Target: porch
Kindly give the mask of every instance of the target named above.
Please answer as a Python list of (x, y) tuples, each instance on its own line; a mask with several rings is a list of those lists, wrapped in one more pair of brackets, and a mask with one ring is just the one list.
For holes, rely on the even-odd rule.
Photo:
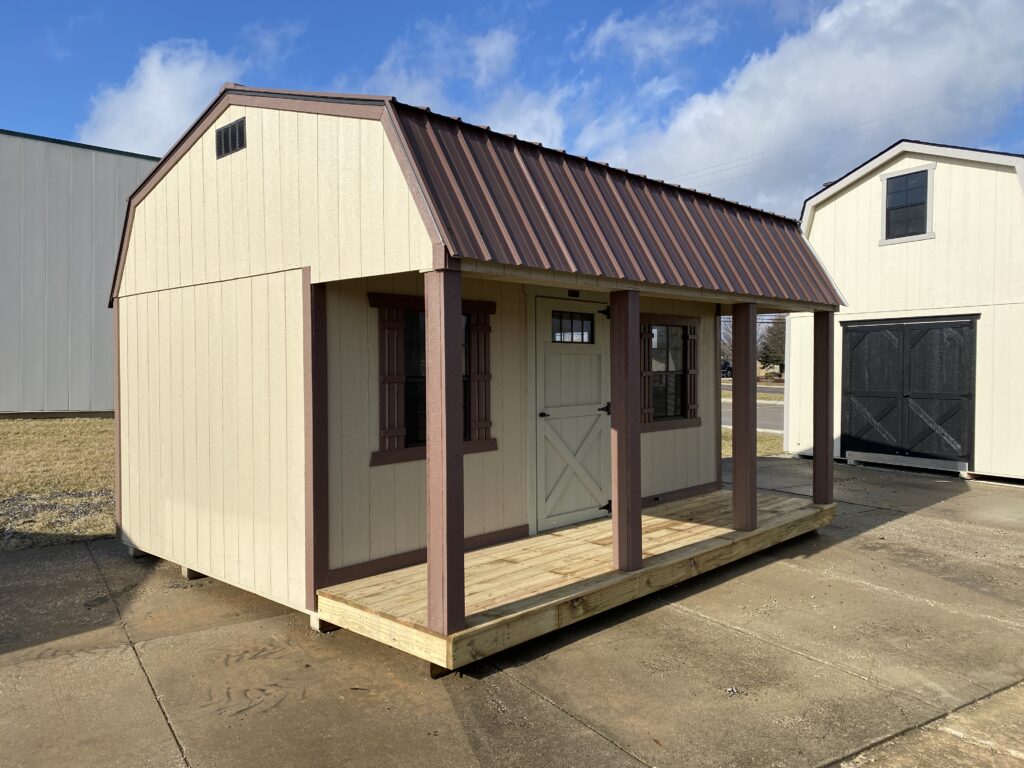
[(805, 498), (776, 493), (757, 494), (757, 529), (744, 531), (734, 528), (732, 492), (721, 490), (681, 500), (665, 502), (644, 509), (642, 516), (643, 559), (636, 570), (618, 570), (612, 560), (613, 522), (608, 518), (581, 523), (465, 554), (465, 628), (445, 635), (429, 628), (427, 567), (426, 563), (318, 590), (318, 612), (321, 619), (451, 670), (667, 587), (825, 525), (835, 517), (835, 503), (816, 504)]

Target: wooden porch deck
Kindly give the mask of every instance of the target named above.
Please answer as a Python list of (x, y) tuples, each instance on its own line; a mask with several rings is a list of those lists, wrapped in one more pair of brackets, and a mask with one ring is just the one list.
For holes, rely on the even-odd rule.
[(414, 655), (446, 669), (454, 669), (588, 617), (675, 584), (829, 523), (835, 515), (835, 504), (816, 505), (803, 498), (774, 493), (758, 493), (758, 529), (744, 533), (731, 529), (731, 492), (722, 490), (679, 501), (663, 503), (643, 510), (643, 565), (638, 571), (624, 572), (612, 568), (612, 529), (610, 518), (587, 522), (465, 554), (466, 629), (447, 636), (435, 634), (427, 628), (426, 566), (422, 564), (318, 590), (318, 613), (323, 620)]

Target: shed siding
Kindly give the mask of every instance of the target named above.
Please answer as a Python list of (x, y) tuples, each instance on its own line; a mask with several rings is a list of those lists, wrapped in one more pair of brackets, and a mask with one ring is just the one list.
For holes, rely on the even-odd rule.
[[(1020, 354), (1024, 311), (1024, 200), (1019, 179), (1011, 169), (923, 155), (909, 155), (899, 158), (816, 209), (808, 239), (843, 292), (849, 305), (837, 314), (834, 454), (838, 457), (841, 422), (841, 321), (980, 313), (977, 329), (975, 472), (1024, 478), (1024, 445), (1018, 440), (1024, 421), (1013, 391), (1024, 372)], [(883, 192), (880, 174), (917, 167), (934, 161), (934, 238), (881, 247)], [(786, 451), (809, 452), (812, 444), (811, 380), (812, 362), (812, 322), (808, 314), (794, 314), (787, 322)]]
[(646, 497), (715, 482), (718, 477), (719, 451), (716, 401), (720, 396), (720, 372), (716, 342), (718, 323), (714, 311), (714, 305), (649, 298), (642, 298), (641, 313), (673, 314), (700, 318), (699, 339), (699, 387), (698, 402), (701, 425), (697, 427), (642, 433), (641, 438), (641, 493)]
[(33, 138), (0, 133), (0, 361), (0, 412), (112, 411), (113, 407), (113, 321), (106, 303), (128, 196), (155, 164), (153, 160)]
[[(313, 283), (430, 268), (433, 246), (380, 121), (300, 113), (232, 105), (137, 206), (119, 293), (124, 296), (309, 266)], [(218, 160), (215, 156), (215, 129), (242, 117), (246, 118), (247, 148)]]
[[(330, 568), (337, 568), (425, 547), (425, 460), (369, 467), (370, 455), (379, 445), (378, 397), (379, 393), (377, 310), (368, 306), (367, 292), (423, 295), (423, 279), (418, 273), (330, 284), (327, 291), (330, 553)], [(526, 390), (527, 382), (525, 296), (522, 286), (467, 279), (463, 283), (463, 298), (494, 301), (498, 307), (492, 319), (491, 358), (491, 398), (492, 436), (497, 439), (499, 450), (465, 456), (465, 529), (467, 537), (527, 524), (526, 457)]]
[(303, 293), (301, 269), (124, 297), (118, 300), (120, 328), (122, 529), (127, 540), (142, 550), (301, 610), (305, 603), (305, 507)]

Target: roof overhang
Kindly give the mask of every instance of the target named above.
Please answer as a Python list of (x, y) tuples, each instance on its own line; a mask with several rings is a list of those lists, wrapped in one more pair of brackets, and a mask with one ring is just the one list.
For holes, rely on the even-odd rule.
[(912, 154), (1013, 168), (1024, 190), (1024, 157), (1016, 155), (983, 150), (934, 144), (920, 141), (900, 140), (805, 200), (801, 214), (801, 228), (805, 235), (810, 232), (816, 208), (867, 177), (877, 172), (893, 161), (906, 154)]

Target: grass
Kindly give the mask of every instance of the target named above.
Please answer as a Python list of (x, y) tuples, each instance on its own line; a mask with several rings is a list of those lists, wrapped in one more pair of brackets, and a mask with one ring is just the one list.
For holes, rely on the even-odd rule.
[[(771, 456), (778, 455), (783, 453), (783, 437), (781, 434), (759, 431), (757, 434), (757, 456)], [(722, 433), (722, 458), (728, 458), (732, 456), (732, 430), (729, 428), (723, 428)]]
[(0, 550), (18, 549), (114, 535), (115, 530), (113, 493), (114, 477), (114, 420), (107, 418), (65, 419), (0, 419)]

